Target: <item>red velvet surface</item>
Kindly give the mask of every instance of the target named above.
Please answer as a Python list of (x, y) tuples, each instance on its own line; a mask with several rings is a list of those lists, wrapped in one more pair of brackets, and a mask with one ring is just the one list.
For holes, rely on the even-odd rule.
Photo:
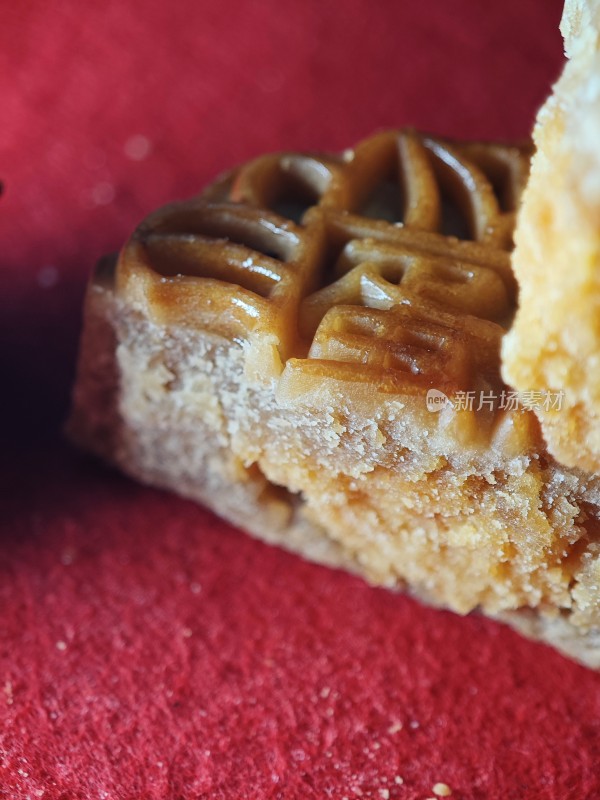
[(0, 203), (3, 443), (0, 480), (8, 491), (3, 502), (0, 553), (0, 798), (59, 800), (233, 798), (428, 798), (436, 782), (448, 783), (455, 798), (600, 798), (600, 676), (477, 615), (462, 620), (257, 543), (192, 503), (136, 485), (70, 449), (60, 436), (72, 375), (85, 279), (98, 255), (117, 248), (140, 217), (161, 203), (193, 193), (223, 168), (265, 150), (281, 148), (343, 148), (376, 128), (409, 124), (447, 135), (502, 138), (523, 137), (561, 63), (558, 1), (506, 0), (501, 3), (347, 0), (201, 2), (154, 0), (139, 3), (25, 0), (0, 9), (1, 173), (6, 192)]

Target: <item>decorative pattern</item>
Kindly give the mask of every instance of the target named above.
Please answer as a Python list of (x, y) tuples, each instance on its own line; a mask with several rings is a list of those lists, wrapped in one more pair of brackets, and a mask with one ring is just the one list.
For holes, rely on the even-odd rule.
[(515, 285), (510, 266), (515, 209), (529, 170), (529, 147), (451, 143), (406, 130), (378, 134), (339, 156), (280, 154), (262, 156), (223, 177), (194, 200), (170, 205), (152, 215), (138, 228), (120, 256), (118, 288), (144, 299), (151, 314), (175, 323), (198, 326), (230, 338), (245, 339), (263, 336), (275, 342), (282, 363), (291, 357), (328, 362), (332, 376), (335, 364), (356, 365), (376, 378), (382, 371), (395, 373), (394, 386), (470, 388), (481, 379), (500, 385), (498, 350), (500, 338), (515, 309)]

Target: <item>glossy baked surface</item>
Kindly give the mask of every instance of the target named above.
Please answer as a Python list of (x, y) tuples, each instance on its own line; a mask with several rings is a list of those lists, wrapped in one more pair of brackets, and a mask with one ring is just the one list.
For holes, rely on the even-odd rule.
[(330, 374), (377, 382), (395, 392), (411, 392), (435, 385), (446, 391), (466, 390), (487, 382), (499, 390), (497, 355), (500, 338), (515, 309), (515, 287), (509, 261), (516, 206), (528, 173), (529, 147), (452, 143), (406, 130), (377, 134), (337, 157), (287, 153), (263, 156), (230, 173), (194, 200), (165, 207), (142, 223), (121, 255), (117, 272), (118, 293), (145, 303), (150, 314), (157, 320), (208, 329), (230, 338), (272, 337), (282, 366), (291, 356), (305, 360), (304, 369), (321, 369), (317, 363), (326, 362)]

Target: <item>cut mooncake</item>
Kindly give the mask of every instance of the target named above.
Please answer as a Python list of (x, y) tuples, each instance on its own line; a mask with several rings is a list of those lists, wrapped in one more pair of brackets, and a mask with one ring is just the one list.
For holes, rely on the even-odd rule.
[(380, 133), (338, 156), (289, 153), (263, 156), (227, 174), (195, 199), (166, 206), (143, 221), (117, 257), (101, 262), (89, 285), (79, 366), (69, 430), (73, 440), (140, 480), (198, 500), (257, 537), (322, 562), (355, 571), (373, 583), (408, 590), (424, 600), (463, 613), (476, 609), (508, 621), (592, 666), (600, 666), (599, 519), (600, 477), (560, 465), (547, 451), (536, 414), (537, 404), (556, 404), (561, 398), (548, 393), (522, 398), (501, 380), (500, 347), (515, 312), (517, 289), (510, 262), (515, 213), (529, 171), (529, 147), (451, 142), (405, 130)]

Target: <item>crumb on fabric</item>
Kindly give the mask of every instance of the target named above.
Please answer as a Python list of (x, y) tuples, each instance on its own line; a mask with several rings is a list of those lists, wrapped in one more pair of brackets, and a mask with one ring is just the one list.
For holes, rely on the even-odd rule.
[(6, 705), (12, 705), (14, 701), (13, 694), (13, 686), (11, 681), (7, 680), (5, 683), (4, 690), (6, 697)]

